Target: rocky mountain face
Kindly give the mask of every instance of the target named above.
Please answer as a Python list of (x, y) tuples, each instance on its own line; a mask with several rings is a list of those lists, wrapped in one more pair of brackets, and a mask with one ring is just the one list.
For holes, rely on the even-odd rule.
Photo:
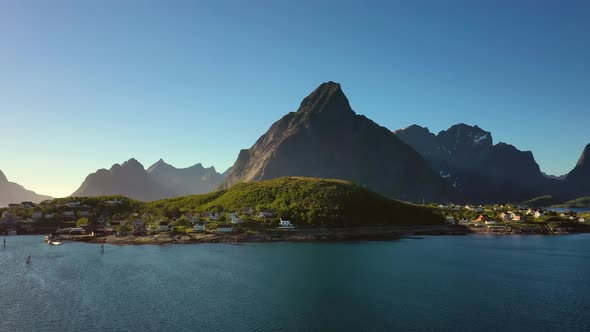
[(101, 169), (89, 175), (78, 189), (70, 196), (83, 196), (122, 195), (144, 201), (148, 201), (178, 196), (203, 193), (211, 191), (218, 187), (223, 180), (223, 176), (215, 171), (214, 167), (204, 168), (200, 163), (188, 168), (178, 169), (160, 160), (146, 170), (142, 164), (133, 158), (121, 164), (115, 164), (109, 170)]
[(574, 169), (568, 173), (563, 181), (563, 194), (570, 196), (567, 198), (574, 198), (590, 196), (590, 144), (587, 144), (582, 153)]
[(548, 194), (561, 199), (569, 199), (578, 197), (589, 188), (590, 173), (587, 169), (584, 155), (588, 155), (588, 146), (576, 167), (568, 176), (571, 182), (549, 177), (542, 173), (531, 152), (519, 150), (512, 145), (500, 142), (494, 146), (491, 133), (476, 126), (471, 126), (464, 124), (457, 124), (435, 135), (426, 128), (415, 125), (395, 131), (396, 135), (417, 150), (424, 158), (428, 160), (431, 166), (443, 178), (460, 191), (472, 202), (520, 202), (536, 197)]
[(50, 196), (40, 195), (30, 190), (28, 190), (22, 186), (16, 183), (8, 181), (8, 180), (4, 173), (0, 170), (0, 207), (5, 206), (11, 203), (19, 203), (25, 201), (29, 201), (35, 203), (45, 200), (52, 198)]
[(288, 176), (301, 176), (342, 179), (351, 181), (388, 196), (415, 202), (430, 201), (446, 201), (454, 197), (455, 191), (431, 169), (425, 160), (412, 148), (390, 131), (362, 115), (357, 115), (352, 109), (339, 84), (332, 82), (328, 82), (321, 85), (303, 100), (297, 111), (289, 113), (273, 124), (267, 132), (259, 138), (251, 148), (240, 152), (236, 161), (229, 171), (223, 187), (228, 187), (239, 182), (249, 182)]

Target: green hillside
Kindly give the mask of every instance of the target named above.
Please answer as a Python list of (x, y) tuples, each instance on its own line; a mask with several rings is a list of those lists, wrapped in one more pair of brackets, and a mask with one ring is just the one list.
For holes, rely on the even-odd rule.
[(534, 198), (524, 202), (522, 203), (526, 206), (535, 208), (552, 206), (553, 205), (558, 203), (559, 202), (552, 197), (553, 196), (547, 195), (546, 196), (542, 196)]
[(590, 208), (590, 197), (582, 197), (572, 200), (568, 201), (562, 204), (558, 204), (553, 206), (553, 207), (566, 208)]
[(144, 207), (147, 212), (164, 215), (173, 215), (187, 211), (200, 212), (204, 211), (223, 212), (241, 211), (248, 206), (257, 210), (268, 209), (276, 211), (281, 217), (290, 219), (301, 226), (352, 226), (396, 224), (401, 225), (414, 225), (439, 224), (443, 222), (442, 216), (434, 209), (405, 203), (388, 198), (347, 181), (299, 177), (284, 177), (266, 181), (237, 184), (228, 189), (206, 194), (174, 198), (145, 203)]

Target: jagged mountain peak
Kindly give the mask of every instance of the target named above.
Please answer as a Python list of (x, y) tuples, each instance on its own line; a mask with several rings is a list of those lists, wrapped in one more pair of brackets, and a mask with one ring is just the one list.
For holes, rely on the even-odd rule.
[(9, 181), (8, 180), (4, 173), (0, 170), (0, 183), (4, 183)]
[(340, 84), (330, 81), (329, 82), (323, 83), (302, 101), (298, 110), (298, 113), (354, 113), (351, 108), (348, 100), (341, 88)]
[(583, 167), (582, 166), (588, 167), (586, 166), (590, 165), (590, 143), (586, 145), (579, 159), (578, 158), (577, 166)]

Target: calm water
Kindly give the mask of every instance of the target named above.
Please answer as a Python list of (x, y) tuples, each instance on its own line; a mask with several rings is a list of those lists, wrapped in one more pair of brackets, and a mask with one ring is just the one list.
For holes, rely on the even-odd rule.
[[(103, 256), (96, 244), (71, 243), (58, 247), (48, 247), (39, 236), (7, 237), (8, 248), (0, 251), (0, 331), (52, 331), (273, 330), (499, 330), (558, 330), (577, 331), (590, 330), (590, 234), (565, 236), (505, 236), (431, 237), (390, 242), (336, 243), (268, 243), (237, 245), (210, 244), (198, 245), (107, 247)], [(29, 251), (33, 254), (31, 266), (24, 264)]]

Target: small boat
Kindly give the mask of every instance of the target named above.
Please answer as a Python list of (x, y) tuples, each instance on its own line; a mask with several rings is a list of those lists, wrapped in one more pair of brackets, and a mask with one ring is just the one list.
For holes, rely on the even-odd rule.
[(101, 244), (100, 250), (101, 254), (104, 254), (104, 244)]
[(62, 242), (58, 241), (50, 241), (48, 242), (50, 245), (54, 245), (58, 246), (63, 244)]
[(4, 238), (3, 241), (2, 248), (6, 248), (6, 238)]
[(30, 264), (31, 262), (31, 258), (32, 258), (31, 254), (27, 257), (26, 264)]

